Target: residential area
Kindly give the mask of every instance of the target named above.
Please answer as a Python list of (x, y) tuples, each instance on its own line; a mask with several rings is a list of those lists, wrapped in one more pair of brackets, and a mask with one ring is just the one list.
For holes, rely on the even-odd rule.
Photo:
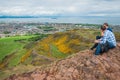
[[(93, 29), (93, 28), (95, 29), (99, 29), (99, 25), (100, 27), (99, 23), (98, 25), (94, 24), (81, 24), (65, 23), (46, 23), (48, 22), (44, 23), (24, 23), (14, 22), (16, 23), (12, 22), (14, 23), (0, 23), (0, 38), (19, 35), (24, 35), (39, 34), (52, 34), (58, 32), (62, 32), (74, 29), (78, 29), (82, 28), (89, 29), (89, 28)], [(112, 27), (113, 30), (119, 32), (120, 26), (120, 25), (115, 25), (110, 27)]]

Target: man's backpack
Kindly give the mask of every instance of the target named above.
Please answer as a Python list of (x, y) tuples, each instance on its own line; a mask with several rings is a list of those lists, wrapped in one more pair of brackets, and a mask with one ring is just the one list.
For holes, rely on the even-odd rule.
[(107, 40), (105, 44), (100, 44), (101, 48), (101, 54), (103, 54), (103, 53), (108, 51), (109, 49), (109, 44)]

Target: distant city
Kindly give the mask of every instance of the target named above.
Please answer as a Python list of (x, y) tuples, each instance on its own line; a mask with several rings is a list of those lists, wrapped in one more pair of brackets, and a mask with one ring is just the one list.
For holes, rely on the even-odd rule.
[[(99, 29), (100, 25), (101, 24), (83, 24), (67, 23), (47, 23), (49, 22), (43, 23), (36, 23), (28, 22), (30, 23), (26, 22), (13, 22), (7, 23), (9, 22), (5, 23), (7, 22), (1, 22), (0, 25), (0, 38), (19, 35), (24, 35), (39, 34), (52, 34), (58, 32), (64, 32), (70, 30), (83, 28), (88, 29)], [(119, 32), (120, 28), (120, 25), (112, 25), (110, 26), (114, 31)]]

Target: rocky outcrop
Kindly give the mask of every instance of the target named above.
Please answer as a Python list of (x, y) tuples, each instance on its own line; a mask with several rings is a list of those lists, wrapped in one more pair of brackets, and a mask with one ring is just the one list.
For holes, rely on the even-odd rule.
[(4, 80), (120, 80), (120, 46), (118, 46), (114, 49), (110, 50), (102, 55), (96, 56), (92, 54), (88, 51), (90, 50), (86, 50), (70, 56), (65, 59), (60, 60), (55, 62), (50, 65), (45, 65), (40, 68), (35, 70), (32, 72), (20, 74), (16, 75), (18, 74), (13, 75), (6, 79)]

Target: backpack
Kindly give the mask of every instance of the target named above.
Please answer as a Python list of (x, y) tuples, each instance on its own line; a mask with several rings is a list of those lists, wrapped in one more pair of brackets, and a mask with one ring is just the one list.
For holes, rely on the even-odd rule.
[(103, 54), (103, 53), (108, 51), (109, 49), (109, 44), (107, 40), (105, 44), (100, 44), (101, 48), (101, 54)]

